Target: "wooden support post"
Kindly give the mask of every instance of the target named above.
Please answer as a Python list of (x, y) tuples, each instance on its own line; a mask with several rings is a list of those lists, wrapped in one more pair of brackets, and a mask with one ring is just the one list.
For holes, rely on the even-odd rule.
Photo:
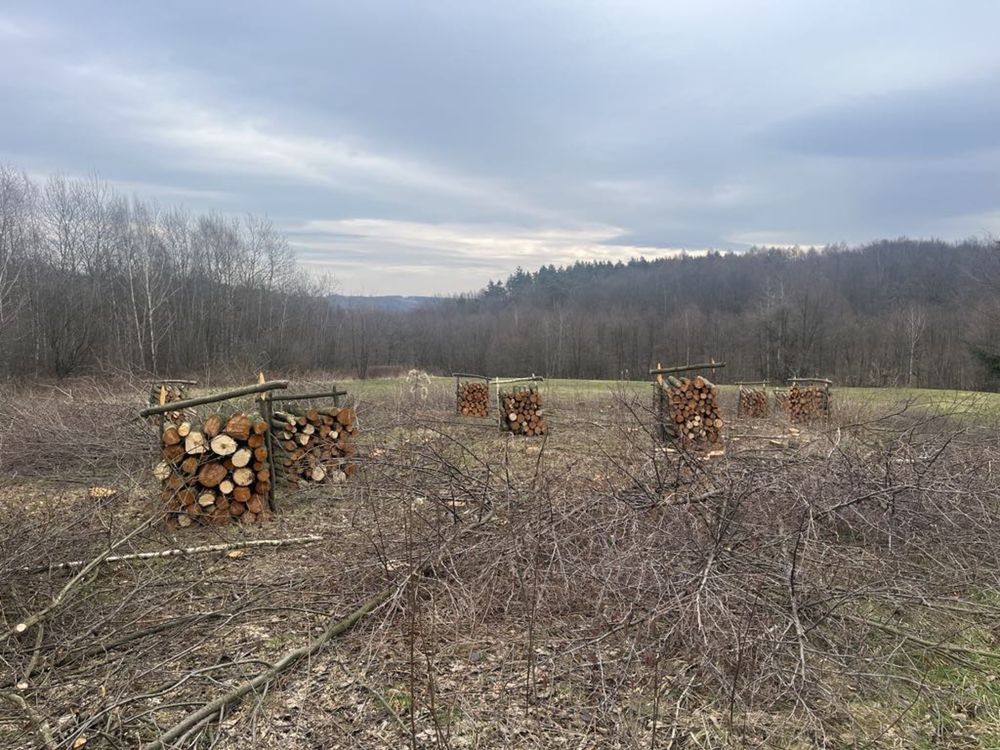
[[(275, 494), (275, 487), (277, 483), (277, 475), (271, 426), (273, 414), (273, 407), (269, 392), (265, 391), (259, 395), (259, 406), (262, 418), (268, 427), (264, 433), (265, 445), (267, 452), (270, 477), (267, 500), (269, 510), (273, 513), (277, 513), (277, 506)], [(258, 376), (261, 384), (265, 383), (264, 375), (262, 371)]]

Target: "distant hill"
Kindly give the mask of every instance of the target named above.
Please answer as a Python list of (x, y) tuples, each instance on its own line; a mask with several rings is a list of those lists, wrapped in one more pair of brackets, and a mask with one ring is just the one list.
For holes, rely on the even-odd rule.
[(335, 294), (329, 296), (329, 300), (332, 305), (347, 309), (375, 309), (396, 312), (410, 312), (422, 307), (437, 303), (441, 298), (425, 296), (377, 295), (343, 295)]

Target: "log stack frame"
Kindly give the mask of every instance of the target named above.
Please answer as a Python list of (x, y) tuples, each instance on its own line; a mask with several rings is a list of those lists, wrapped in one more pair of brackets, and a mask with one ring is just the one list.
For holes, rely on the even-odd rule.
[[(185, 511), (186, 506), (170, 511), (182, 489), (185, 493), (200, 492), (194, 485), (199, 484), (206, 488), (229, 486), (228, 492), (235, 493), (234, 484), (241, 490), (256, 481), (261, 490), (266, 482), (266, 496), (253, 500), (272, 513), (276, 510), (274, 495), (274, 463), (267, 430), (270, 408), (269, 398), (271, 391), (287, 388), (288, 380), (266, 381), (261, 373), (260, 381), (256, 384), (204, 396), (152, 405), (138, 412), (141, 418), (158, 417), (156, 434), (158, 450), (162, 451), (165, 459), (153, 473), (165, 486), (164, 492), (174, 493), (167, 500), (167, 513), (177, 516), (178, 522), (187, 517), (189, 526), (193, 515)], [(194, 414), (193, 407), (218, 404), (249, 395), (257, 396), (260, 414), (257, 420), (245, 411), (237, 411), (224, 418), (216, 413), (205, 417), (197, 430), (187, 419), (177, 424), (169, 417), (174, 413)], [(197, 502), (212, 509), (214, 503), (203, 502), (210, 494), (214, 497), (226, 497), (227, 491), (221, 488), (222, 496), (215, 496), (214, 489), (197, 496)], [(206, 454), (215, 455), (215, 459), (206, 462), (198, 457)], [(255, 442), (249, 442), (252, 432)], [(262, 448), (266, 456), (258, 454)], [(190, 461), (192, 466), (183, 466)]]
[[(712, 426), (718, 439), (694, 440), (688, 439), (684, 431), (677, 428), (676, 415), (671, 407), (672, 395), (685, 385), (674, 376), (683, 373), (688, 374), (703, 370), (714, 370), (725, 367), (725, 362), (711, 362), (677, 366), (663, 367), (659, 364), (649, 370), (649, 374), (655, 376), (653, 383), (654, 393), (654, 412), (656, 420), (656, 433), (661, 442), (689, 450), (707, 450), (721, 446), (724, 440), (721, 426)], [(698, 374), (691, 380), (701, 380), (703, 386), (707, 386), (707, 396), (712, 399), (717, 421), (721, 421), (721, 414), (715, 400), (718, 390), (714, 384), (702, 375)]]
[[(515, 378), (494, 378), (489, 382), (495, 387), (495, 401), (497, 409), (499, 431), (526, 437), (547, 435), (550, 430), (550, 426), (544, 411), (544, 393), (541, 387), (545, 377), (532, 374), (531, 376)], [(527, 406), (527, 415), (508, 410), (506, 403), (510, 400), (523, 399), (522, 393), (535, 396)], [(535, 417), (535, 427), (528, 429), (523, 428), (525, 423), (529, 423)], [(501, 390), (507, 386), (513, 386), (508, 390)], [(515, 420), (509, 419), (513, 413)]]
[(801, 423), (813, 421), (827, 421), (832, 415), (832, 391), (833, 381), (827, 378), (813, 377), (794, 377), (788, 379), (789, 386), (786, 393), (784, 404), (785, 411), (792, 422)]
[(764, 418), (770, 415), (770, 408), (768, 388), (769, 380), (761, 381), (738, 381), (737, 418), (745, 417), (750, 418)]
[[(490, 380), (489, 376), (465, 373), (451, 373), (455, 379), (456, 395), (456, 412), (460, 417), (473, 419), (490, 418)], [(480, 405), (481, 400), (482, 413), (467, 413), (470, 409)], [(470, 386), (476, 386), (473, 390)]]
[[(322, 462), (331, 460), (333, 450), (340, 451), (339, 459), (344, 459), (343, 467), (337, 466), (347, 476), (354, 474), (354, 465), (348, 460), (354, 451), (353, 438), (356, 430), (354, 409), (341, 405), (341, 397), (349, 395), (347, 391), (338, 389), (334, 383), (332, 389), (326, 391), (274, 396), (268, 399), (272, 404), (298, 404), (311, 401), (309, 408), (296, 410), (289, 406), (288, 412), (275, 412), (272, 405), (268, 415), (270, 448), (276, 462), (280, 448), (276, 444), (281, 442), (280, 451), (289, 452), (286, 443), (298, 439), (301, 447), (293, 446), (296, 452), (303, 452), (301, 458), (308, 459), (307, 470), (311, 465), (315, 472), (308, 476), (300, 472), (299, 478), (294, 478), (288, 474), (290, 466), (275, 464), (276, 476), (286, 475), (286, 484), (298, 485), (300, 479), (311, 479), (316, 485), (330, 479), (333, 475)], [(348, 431), (347, 438), (342, 439), (336, 433)], [(316, 401), (327, 401), (327, 405), (317, 404)], [(333, 404), (332, 409), (328, 404), (331, 398)], [(316, 466), (322, 470), (316, 473)]]

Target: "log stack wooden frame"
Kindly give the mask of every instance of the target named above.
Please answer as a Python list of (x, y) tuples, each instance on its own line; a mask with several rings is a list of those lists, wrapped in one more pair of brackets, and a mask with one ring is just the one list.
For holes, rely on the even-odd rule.
[(544, 381), (544, 377), (533, 375), (528, 377), (512, 378), (495, 378), (490, 382), (495, 388), (495, 394), (498, 416), (498, 424), (501, 431), (527, 437), (547, 435), (550, 427), (544, 408), (544, 395), (540, 386)]
[[(267, 421), (270, 404), (268, 397), (271, 391), (287, 388), (288, 380), (265, 381), (262, 374), (260, 383), (214, 394), (150, 406), (140, 411), (141, 418), (160, 416), (157, 432), (157, 446), (164, 458), (153, 472), (162, 484), (161, 498), (166, 506), (168, 524), (178, 527), (191, 526), (194, 522), (220, 524), (236, 519), (247, 521), (262, 520), (275, 510), (273, 453), (269, 448)], [(198, 423), (193, 419), (176, 423), (162, 417), (176, 411), (191, 414), (194, 407), (218, 404), (249, 395), (258, 395), (259, 416), (237, 410), (225, 416), (214, 412)]]
[(490, 378), (482, 375), (463, 373), (451, 373), (455, 379), (456, 391), (456, 411), (459, 416), (468, 417), (488, 418), (490, 414), (490, 396), (489, 392)]
[(355, 409), (341, 405), (341, 397), (349, 395), (347, 391), (340, 390), (334, 385), (331, 390), (299, 394), (285, 394), (269, 399), (272, 403), (286, 405), (280, 410), (273, 410), (268, 417), (270, 437), (277, 477), (282, 477), (287, 485), (295, 486), (310, 485), (343, 480), (354, 474), (356, 466), (350, 459), (355, 455), (354, 438), (357, 432)]
[(770, 410), (768, 387), (769, 383), (766, 379), (762, 381), (738, 381), (737, 417), (756, 418), (764, 418), (769, 416)]
[(785, 399), (785, 410), (791, 421), (801, 423), (829, 419), (832, 411), (832, 391), (833, 381), (825, 378), (808, 378), (794, 377), (787, 380), (789, 385)]
[(708, 451), (718, 447), (723, 441), (723, 421), (717, 400), (719, 388), (702, 375), (679, 378), (675, 376), (682, 373), (694, 373), (700, 370), (715, 370), (726, 366), (724, 362), (713, 362), (667, 367), (658, 366), (649, 370), (649, 374), (654, 376), (654, 407), (657, 435), (662, 442), (673, 444), (687, 450)]

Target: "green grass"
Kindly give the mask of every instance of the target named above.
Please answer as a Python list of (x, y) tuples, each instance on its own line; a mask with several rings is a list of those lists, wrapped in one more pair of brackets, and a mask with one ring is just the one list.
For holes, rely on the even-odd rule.
[[(1000, 393), (935, 389), (901, 388), (833, 387), (834, 399), (845, 399), (860, 406), (869, 405), (876, 409), (890, 411), (909, 403), (910, 407), (934, 414), (960, 416), (966, 414), (975, 414), (987, 422), (1000, 421)], [(542, 385), (544, 392), (559, 398), (601, 397), (621, 390), (642, 395), (649, 393), (650, 383), (641, 381), (549, 379)], [(402, 379), (388, 378), (341, 382), (350, 392), (364, 398), (376, 398), (407, 387)], [(455, 381), (449, 377), (433, 377), (431, 386), (432, 390), (451, 389)], [(722, 393), (734, 393), (737, 386), (721, 384)]]

